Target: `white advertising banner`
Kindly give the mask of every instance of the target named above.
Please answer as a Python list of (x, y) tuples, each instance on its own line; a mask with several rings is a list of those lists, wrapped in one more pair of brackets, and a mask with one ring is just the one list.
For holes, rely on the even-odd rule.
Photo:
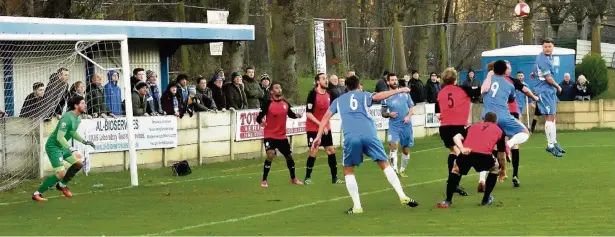
[[(263, 128), (256, 121), (259, 111), (260, 110), (254, 109), (252, 110), (240, 110), (236, 112), (236, 122), (235, 141), (243, 141), (250, 140), (263, 139)], [(288, 136), (290, 135), (305, 134), (306, 118), (305, 106), (296, 106), (291, 108), (295, 113), (303, 115), (301, 119), (295, 119), (287, 118), (286, 127)]]
[[(77, 131), (84, 139), (91, 141), (96, 145), (96, 149), (85, 146), (78, 142), (74, 142), (76, 148), (86, 153), (84, 154), (117, 151), (128, 151), (128, 141), (127, 126), (129, 126), (125, 117), (105, 119), (101, 118), (97, 119), (88, 119), (82, 120)], [(146, 149), (169, 148), (177, 147), (178, 122), (176, 117), (172, 116), (154, 116), (150, 117), (134, 117), (133, 125), (136, 145), (135, 146), (137, 150)]]
[(381, 108), (382, 108), (380, 104), (373, 104), (369, 109), (369, 113), (374, 121), (377, 130), (385, 130), (389, 128), (389, 119), (387, 118), (382, 117)]
[(315, 57), (315, 61), (316, 69), (317, 73), (326, 73), (327, 69), (326, 60), (325, 35), (325, 30), (324, 21), (314, 21), (314, 33)]
[(440, 115), (435, 113), (435, 104), (425, 104), (425, 127), (429, 128), (438, 127), (440, 126), (439, 116)]
[[(209, 11), (208, 9), (207, 14), (207, 23), (216, 24), (228, 24), (227, 20), (229, 13), (228, 11)], [(218, 42), (216, 43), (210, 43), (210, 54), (214, 56), (218, 56), (222, 55), (223, 49), (223, 44), (222, 42)]]

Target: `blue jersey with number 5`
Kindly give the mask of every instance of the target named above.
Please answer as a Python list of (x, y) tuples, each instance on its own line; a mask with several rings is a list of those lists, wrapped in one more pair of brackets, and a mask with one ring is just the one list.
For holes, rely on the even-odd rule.
[(514, 100), (515, 90), (515, 86), (502, 76), (493, 75), (491, 79), (491, 84), (489, 89), (483, 98), (483, 116), (488, 112), (495, 112), (498, 117), (501, 118), (506, 116), (510, 116), (509, 108), (508, 107), (508, 102)]
[(369, 108), (372, 104), (372, 94), (367, 92), (363, 92), (356, 90), (344, 94), (333, 101), (328, 110), (334, 114), (339, 113), (342, 125), (342, 130), (345, 137), (351, 136), (360, 137), (376, 137), (377, 134), (374, 122), (369, 113)]

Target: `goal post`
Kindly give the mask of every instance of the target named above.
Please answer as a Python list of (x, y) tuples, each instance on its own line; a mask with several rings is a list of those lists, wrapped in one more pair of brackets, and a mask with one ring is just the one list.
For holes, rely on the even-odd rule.
[[(13, 116), (2, 120), (2, 130), (0, 136), (6, 136), (1, 141), (0, 184), (0, 191), (12, 188), (27, 178), (25, 173), (34, 171), (32, 166), (38, 166), (37, 173), (42, 174), (47, 162), (42, 155), (34, 152), (26, 159), (19, 160), (20, 156), (29, 156), (23, 153), (24, 144), (40, 143), (28, 149), (44, 149), (44, 141), (35, 136), (31, 136), (32, 133), (39, 133), (40, 124), (55, 112), (59, 99), (51, 100), (47, 98), (62, 98), (53, 94), (68, 95), (64, 86), (77, 85), (90, 86), (88, 79), (96, 78), (107, 78), (110, 85), (112, 80), (119, 89), (123, 87), (118, 99), (123, 100), (122, 113), (125, 115), (129, 157), (129, 164), (132, 186), (138, 186), (137, 158), (136, 154), (132, 102), (131, 74), (127, 35), (114, 34), (79, 35), (63, 34), (0, 34), (0, 79), (4, 91), (0, 109), (14, 108)], [(44, 96), (38, 97), (37, 103), (27, 104), (28, 96), (37, 97), (36, 83), (44, 82)], [(53, 78), (64, 81), (61, 87), (56, 87), (51, 83)], [(90, 94), (85, 94), (81, 88), (81, 95), (90, 103)], [(60, 72), (64, 69), (70, 70), (70, 78), (67, 71), (65, 79)], [(109, 107), (103, 103), (103, 108)], [(29, 115), (23, 114), (27, 110)], [(103, 92), (102, 96), (108, 96)], [(74, 86), (70, 93), (74, 91)], [(101, 97), (100, 93), (96, 96)]]

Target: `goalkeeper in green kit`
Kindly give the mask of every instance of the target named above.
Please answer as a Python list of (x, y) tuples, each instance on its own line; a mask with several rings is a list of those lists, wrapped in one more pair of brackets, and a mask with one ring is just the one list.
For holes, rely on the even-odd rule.
[[(70, 181), (80, 170), (83, 166), (82, 159), (82, 154), (76, 149), (70, 146), (68, 142), (71, 138), (84, 144), (95, 147), (93, 143), (85, 140), (76, 132), (81, 120), (79, 116), (86, 112), (86, 103), (83, 97), (79, 96), (75, 96), (68, 101), (67, 106), (71, 110), (64, 113), (53, 132), (49, 137), (45, 145), (45, 150), (49, 158), (51, 164), (56, 174), (45, 179), (37, 191), (33, 194), (32, 199), (36, 201), (47, 201), (41, 194), (51, 188), (55, 185), (56, 189), (63, 192), (64, 196), (70, 198), (72, 195), (67, 186)], [(64, 161), (72, 165), (66, 171), (62, 161)]]

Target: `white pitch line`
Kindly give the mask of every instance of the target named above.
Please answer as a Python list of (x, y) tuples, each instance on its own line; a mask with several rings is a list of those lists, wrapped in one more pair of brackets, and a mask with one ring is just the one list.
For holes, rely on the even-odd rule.
[[(273, 211), (256, 214), (237, 218), (233, 218), (221, 221), (208, 222), (190, 226), (155, 233), (147, 234), (148, 236), (153, 235), (167, 235), (175, 232), (209, 226), (220, 224), (237, 222), (264, 216), (268, 216), (283, 212), (289, 211), (305, 207), (317, 205), (323, 203), (332, 202), (340, 200), (349, 198), (349, 196), (341, 196), (335, 198), (320, 200), (313, 202), (297, 205)], [(427, 184), (444, 181), (448, 179), (437, 179), (433, 180), (405, 185), (402, 187), (409, 187)], [(379, 190), (361, 193), (362, 196), (374, 194), (383, 192), (393, 190), (393, 188), (386, 188)], [(468, 176), (473, 176), (477, 174), (467, 175)]]

